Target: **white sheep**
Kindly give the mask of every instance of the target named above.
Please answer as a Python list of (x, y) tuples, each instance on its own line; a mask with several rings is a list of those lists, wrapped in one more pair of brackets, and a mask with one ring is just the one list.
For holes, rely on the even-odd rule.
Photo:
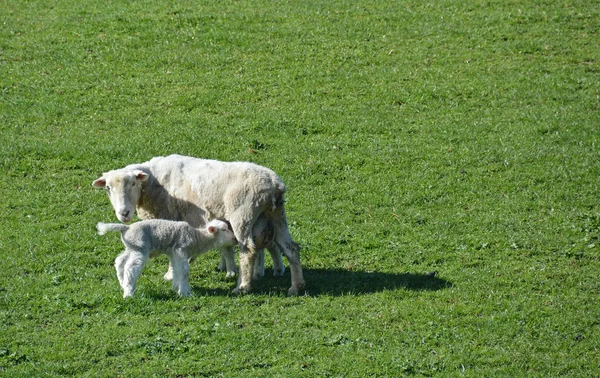
[[(266, 245), (274, 260), (275, 274), (283, 271), (279, 251), (283, 252), (289, 260), (292, 284), (288, 294), (297, 294), (305, 287), (299, 253), (300, 248), (293, 240), (289, 232), (284, 207), (284, 195), (286, 188), (280, 177), (270, 169), (252, 163), (242, 162), (225, 162), (175, 155), (156, 157), (145, 163), (131, 165), (105, 173), (92, 183), (96, 187), (106, 189), (118, 219), (123, 222), (131, 221), (136, 210), (141, 219), (155, 218), (185, 221), (197, 228), (206, 219), (219, 219), (229, 221), (240, 246), (240, 274), (235, 293), (250, 291), (254, 264), (260, 246), (255, 241), (265, 228), (272, 227), (273, 233), (272, 241)], [(232, 247), (224, 247), (221, 252), (227, 266), (228, 273), (235, 272), (234, 254)]]
[(97, 223), (98, 234), (103, 235), (111, 230), (121, 232), (121, 239), (126, 249), (115, 259), (115, 266), (119, 282), (124, 291), (123, 298), (131, 297), (135, 294), (137, 280), (147, 260), (162, 253), (167, 255), (171, 264), (173, 274), (172, 288), (181, 296), (188, 296), (192, 294), (189, 284), (189, 261), (212, 248), (219, 248), (225, 246), (233, 246), (237, 241), (233, 233), (225, 222), (217, 220), (210, 221), (205, 228), (194, 228), (186, 222), (182, 222), (154, 219), (134, 223), (129, 225), (110, 223)]

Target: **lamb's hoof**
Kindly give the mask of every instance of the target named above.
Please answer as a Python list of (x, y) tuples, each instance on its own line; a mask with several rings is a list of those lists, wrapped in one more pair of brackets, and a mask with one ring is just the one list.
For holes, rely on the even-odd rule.
[(192, 292), (190, 291), (183, 291), (178, 293), (180, 297), (188, 297), (192, 296)]
[(236, 276), (236, 272), (234, 271), (228, 271), (226, 274), (226, 278), (235, 278)]
[(298, 295), (304, 291), (304, 284), (299, 284), (301, 285), (292, 286), (288, 291), (288, 295), (290, 296), (294, 296)]

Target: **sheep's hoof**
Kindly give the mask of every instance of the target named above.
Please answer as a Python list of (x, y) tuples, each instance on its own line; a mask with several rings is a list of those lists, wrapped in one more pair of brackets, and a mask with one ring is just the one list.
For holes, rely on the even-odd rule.
[(178, 293), (180, 295), (178, 296), (185, 297), (190, 297), (192, 295), (191, 291), (183, 291)]
[(288, 291), (288, 295), (291, 296), (295, 296), (299, 294), (304, 291), (304, 284), (299, 284), (301, 285), (292, 286)]
[(253, 280), (262, 279), (260, 278), (264, 277), (264, 270), (260, 271), (254, 271), (252, 276)]
[(285, 273), (285, 267), (281, 269), (274, 269), (273, 276), (276, 277), (283, 277)]
[(232, 292), (232, 294), (236, 295), (240, 295), (247, 294), (251, 291), (250, 287), (246, 286), (237, 286)]
[(253, 273), (253, 279), (258, 279), (264, 277), (264, 269), (260, 269), (262, 270), (255, 270)]

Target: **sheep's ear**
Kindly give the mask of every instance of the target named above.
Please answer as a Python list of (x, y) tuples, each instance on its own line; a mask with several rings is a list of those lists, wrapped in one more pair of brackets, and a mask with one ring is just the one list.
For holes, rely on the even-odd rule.
[(101, 177), (93, 181), (92, 185), (97, 188), (104, 188), (106, 185), (106, 179), (103, 177)]
[(136, 171), (135, 174), (136, 179), (143, 182), (148, 180), (149, 176), (148, 174), (142, 171)]
[(214, 226), (209, 226), (208, 229), (207, 229), (209, 233), (213, 234), (217, 231), (216, 230)]

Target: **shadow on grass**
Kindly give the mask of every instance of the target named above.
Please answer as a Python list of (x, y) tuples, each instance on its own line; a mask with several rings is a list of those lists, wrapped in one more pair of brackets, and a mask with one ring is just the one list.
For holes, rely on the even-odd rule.
[[(432, 274), (403, 273), (399, 274), (375, 272), (353, 271), (338, 269), (303, 269), (306, 285), (306, 295), (311, 296), (329, 295), (338, 296), (352, 294), (357, 295), (374, 293), (389, 290), (402, 289), (414, 291), (435, 291), (453, 287), (451, 282)], [(272, 277), (272, 270), (267, 270), (263, 279), (253, 281), (253, 294), (269, 294), (286, 295), (291, 283), (289, 268), (284, 277)], [(230, 296), (235, 285), (232, 281), (231, 289), (198, 287), (192, 284), (194, 295), (207, 296)]]
[(308, 294), (312, 296), (323, 295), (367, 294), (389, 290), (402, 289), (416, 291), (435, 291), (447, 288), (452, 287), (451, 282), (431, 274), (403, 273), (399, 274), (375, 272), (356, 271), (352, 271), (337, 269), (305, 269), (304, 273)]

